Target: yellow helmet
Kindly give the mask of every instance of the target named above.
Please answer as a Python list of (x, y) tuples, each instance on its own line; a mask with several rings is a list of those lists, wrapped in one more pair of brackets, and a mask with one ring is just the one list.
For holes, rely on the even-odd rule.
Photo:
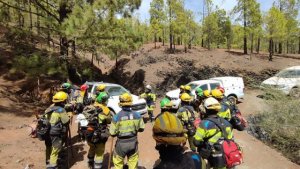
[(65, 93), (66, 92), (60, 91), (58, 92), (53, 96), (52, 101), (53, 103), (57, 103), (66, 101), (68, 97), (69, 96)]
[(101, 85), (97, 86), (96, 90), (99, 91), (104, 91), (106, 87), (107, 86), (103, 84), (99, 84)]
[(211, 97), (211, 92), (209, 90), (205, 90), (204, 89), (203, 94), (206, 98)]
[(184, 85), (180, 85), (180, 89), (183, 90), (184, 90), (185, 86)]
[(120, 100), (119, 105), (122, 106), (131, 106), (133, 101), (131, 94), (127, 93), (125, 93), (120, 96), (119, 97), (119, 102)]
[(215, 89), (211, 91), (212, 96), (217, 99), (222, 99), (224, 97), (223, 93), (219, 90), (217, 89)]
[(183, 93), (180, 97), (181, 101), (188, 102), (190, 102), (192, 100), (191, 96), (187, 93)]
[(191, 91), (191, 87), (189, 85), (185, 85), (187, 86), (184, 86), (184, 90), (191, 92), (189, 91)]
[(204, 102), (204, 107), (209, 110), (214, 110), (219, 111), (221, 109), (221, 105), (215, 98), (209, 97), (211, 98), (207, 98)]

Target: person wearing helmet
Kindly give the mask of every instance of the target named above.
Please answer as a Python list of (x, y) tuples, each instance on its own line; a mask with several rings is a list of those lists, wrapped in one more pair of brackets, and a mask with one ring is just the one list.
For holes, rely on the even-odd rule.
[(195, 92), (196, 96), (192, 103), (193, 106), (196, 112), (200, 112), (198, 113), (203, 114), (204, 112), (203, 107), (201, 106), (203, 102), (204, 98), (203, 90), (199, 87), (197, 87)]
[(62, 91), (68, 94), (72, 93), (71, 92), (72, 86), (70, 83), (66, 82), (67, 83), (63, 83), (60, 87), (60, 91)]
[(231, 120), (231, 116), (230, 105), (229, 103), (224, 101), (224, 97), (225, 97), (223, 93), (219, 89), (215, 89), (211, 91), (212, 97), (213, 97), (220, 102), (221, 108), (219, 111), (218, 116), (219, 116), (229, 121)]
[(106, 86), (105, 84), (100, 84), (100, 85), (96, 87), (96, 98), (101, 92), (105, 92)]
[(188, 93), (183, 93), (180, 98), (181, 100), (181, 104), (176, 114), (179, 119), (181, 120), (182, 124), (184, 127), (188, 132), (188, 139), (191, 150), (195, 152), (196, 150), (196, 148), (193, 143), (193, 137), (195, 133), (194, 121), (196, 120), (197, 116), (197, 115), (194, 109), (191, 105), (192, 98), (191, 97)]
[(108, 126), (111, 122), (111, 114), (109, 108), (107, 107), (108, 95), (104, 92), (103, 92), (98, 95), (94, 104), (86, 108), (83, 113), (88, 120), (88, 127), (86, 133), (87, 142), (89, 146), (89, 149), (87, 157), (88, 157), (88, 164), (90, 168), (96, 169), (100, 169), (102, 168), (103, 158), (105, 148), (105, 144), (109, 136)]
[[(204, 101), (204, 105), (206, 110), (206, 114), (208, 115), (206, 119), (202, 120), (199, 126), (196, 131), (194, 138), (194, 144), (198, 147), (198, 151), (201, 157), (207, 159), (209, 164), (212, 168), (221, 169), (226, 169), (226, 165), (225, 158), (221, 149), (219, 143), (222, 139), (232, 139), (233, 137), (232, 127), (230, 123), (226, 120), (222, 118), (217, 115), (221, 108), (221, 104), (214, 98), (210, 97)], [(223, 130), (219, 129), (220, 125), (222, 125)]]
[(119, 104), (122, 109), (120, 112), (113, 116), (112, 122), (110, 128), (110, 133), (112, 137), (117, 137), (117, 139), (113, 156), (114, 169), (123, 169), (124, 163), (124, 158), (127, 157), (127, 164), (129, 169), (136, 169), (138, 166), (138, 161), (139, 157), (138, 152), (138, 141), (137, 136), (138, 132), (143, 132), (145, 127), (143, 119), (141, 115), (131, 109), (132, 103), (133, 102), (132, 97), (129, 93), (125, 93), (118, 97), (120, 101)]
[(63, 144), (66, 139), (68, 126), (70, 119), (65, 109), (64, 108), (68, 98), (68, 94), (62, 91), (59, 91), (54, 95), (52, 100), (53, 104), (48, 108), (46, 110), (44, 115), (48, 120), (50, 127), (48, 134), (46, 137), (45, 141), (46, 149), (46, 168), (49, 169), (55, 169), (57, 168), (57, 164), (58, 156), (61, 150), (62, 150)]
[(205, 169), (205, 163), (201, 157), (196, 153), (189, 151), (185, 151), (184, 146), (186, 142), (187, 138), (186, 132), (181, 122), (175, 114), (169, 112), (170, 109), (172, 109), (172, 102), (167, 98), (165, 98), (160, 101), (161, 112), (155, 119), (152, 131), (153, 131), (153, 137), (156, 142), (156, 149), (159, 153), (159, 158), (160, 158), (159, 162), (154, 167), (154, 169)]
[(78, 114), (82, 112), (84, 107), (85, 106), (89, 104), (88, 93), (87, 89), (90, 87), (86, 84), (84, 84), (80, 86), (80, 89), (77, 93), (75, 107), (76, 114)]
[(187, 85), (185, 86), (184, 87), (184, 93), (188, 93), (192, 98), (193, 96), (191, 90), (191, 86)]
[(147, 104), (147, 108), (150, 121), (152, 122), (154, 118), (153, 112), (155, 107), (156, 98), (156, 94), (152, 92), (152, 87), (149, 85), (147, 85), (146, 88), (145, 93), (142, 93), (140, 96), (140, 97), (145, 99)]
[(180, 95), (184, 93), (185, 86), (184, 85), (180, 85), (179, 90), (180, 88), (179, 98), (180, 96)]

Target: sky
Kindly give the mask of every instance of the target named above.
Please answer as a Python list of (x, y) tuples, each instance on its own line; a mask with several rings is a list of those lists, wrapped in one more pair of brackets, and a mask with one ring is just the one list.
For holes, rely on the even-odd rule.
[[(200, 21), (202, 17), (201, 11), (202, 11), (203, 0), (185, 0), (185, 8), (193, 11), (195, 16), (196, 16), (196, 21)], [(153, 0), (142, 0), (142, 3), (138, 11), (136, 11), (136, 13), (142, 21), (145, 21), (149, 20), (150, 17), (149, 12), (150, 6), (150, 2)], [(214, 5), (218, 5), (219, 8), (224, 9), (227, 11), (229, 11), (233, 9), (233, 8), (237, 3), (237, 1), (235, 0), (213, 0), (213, 3)], [(271, 8), (274, 1), (275, 0), (257, 0), (258, 3), (260, 3), (261, 10), (264, 12)]]

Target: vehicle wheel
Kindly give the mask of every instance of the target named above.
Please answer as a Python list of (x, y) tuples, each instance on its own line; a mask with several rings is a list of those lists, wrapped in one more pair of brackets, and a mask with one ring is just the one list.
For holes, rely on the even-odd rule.
[(292, 88), (290, 92), (290, 96), (296, 98), (300, 98), (300, 88)]
[(231, 95), (229, 97), (228, 95), (228, 100), (234, 105), (238, 104), (237, 103), (237, 98), (235, 96)]

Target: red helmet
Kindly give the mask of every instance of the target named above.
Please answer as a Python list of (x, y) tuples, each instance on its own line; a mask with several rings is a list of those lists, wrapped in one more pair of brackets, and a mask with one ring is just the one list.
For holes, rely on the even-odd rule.
[(84, 84), (82, 85), (81, 85), (80, 89), (81, 91), (85, 91), (89, 88), (88, 85)]
[(225, 89), (223, 87), (219, 86), (215, 89), (221, 90), (220, 91), (224, 94), (225, 93)]

